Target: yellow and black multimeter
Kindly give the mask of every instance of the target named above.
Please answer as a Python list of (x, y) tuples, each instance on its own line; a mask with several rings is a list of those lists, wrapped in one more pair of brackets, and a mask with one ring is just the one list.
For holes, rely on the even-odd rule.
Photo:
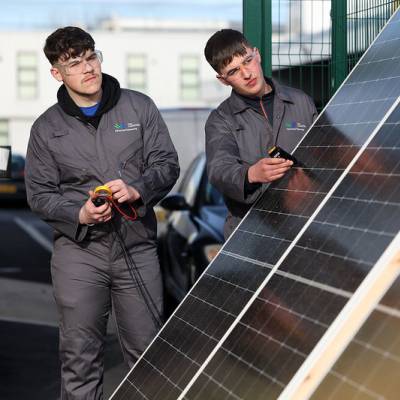
[(112, 192), (108, 186), (104, 185), (100, 186), (97, 186), (94, 191), (95, 196), (92, 200), (93, 204), (97, 207), (101, 206), (101, 205), (105, 204), (106, 201), (111, 200), (112, 196)]
[(276, 146), (274, 146), (268, 150), (268, 153), (271, 158), (283, 158), (283, 159), (292, 161), (294, 166), (297, 166), (299, 163), (295, 157), (280, 147), (275, 145)]

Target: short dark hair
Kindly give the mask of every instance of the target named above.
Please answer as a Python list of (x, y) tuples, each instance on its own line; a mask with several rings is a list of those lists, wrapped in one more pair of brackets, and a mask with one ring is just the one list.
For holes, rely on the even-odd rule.
[(231, 29), (222, 29), (213, 34), (208, 40), (204, 50), (205, 57), (213, 69), (219, 74), (222, 68), (229, 64), (235, 56), (243, 56), (247, 53), (246, 48), (250, 48), (253, 47), (241, 32)]
[(80, 28), (71, 26), (68, 26), (63, 28), (59, 28), (47, 37), (44, 48), (44, 52), (51, 65), (56, 63), (61, 58), (66, 61), (71, 57), (76, 57), (82, 55), (88, 50), (95, 50), (95, 43), (91, 35)]

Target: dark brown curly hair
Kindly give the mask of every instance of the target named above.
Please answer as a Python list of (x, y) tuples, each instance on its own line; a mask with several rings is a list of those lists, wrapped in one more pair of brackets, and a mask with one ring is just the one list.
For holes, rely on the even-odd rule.
[(67, 60), (71, 57), (77, 57), (82, 55), (88, 50), (95, 50), (95, 42), (91, 35), (80, 28), (71, 26), (68, 26), (63, 28), (59, 28), (47, 37), (43, 50), (47, 58), (52, 65), (61, 59), (63, 61)]

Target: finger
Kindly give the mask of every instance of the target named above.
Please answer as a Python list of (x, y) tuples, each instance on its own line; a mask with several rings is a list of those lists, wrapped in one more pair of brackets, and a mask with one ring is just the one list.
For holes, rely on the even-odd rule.
[(278, 175), (274, 175), (270, 177), (270, 182), (272, 182), (281, 178), (285, 175), (283, 174), (276, 174)]
[(123, 194), (125, 195), (120, 196), (117, 201), (119, 202), (117, 203), (122, 203), (128, 200), (129, 199), (129, 195), (127, 194)]
[(120, 190), (114, 193), (113, 194), (113, 198), (118, 201), (123, 197), (126, 195), (126, 191), (122, 190)]
[(114, 187), (121, 187), (119, 186), (124, 185), (124, 181), (123, 183), (122, 179), (118, 179), (110, 181), (104, 184), (106, 185), (104, 186), (108, 186), (109, 188)]
[[(94, 205), (94, 208), (90, 210), (90, 212), (89, 213), (91, 218), (97, 220), (106, 214), (104, 210), (102, 211), (98, 209), (100, 207), (95, 207)], [(102, 205), (101, 207), (103, 207)]]
[(107, 209), (103, 211), (100, 215), (103, 217), (110, 215), (112, 212), (112, 211), (111, 207), (108, 207)]
[(120, 190), (121, 190), (122, 187), (121, 186), (117, 184), (113, 184), (113, 185), (108, 186), (111, 191), (112, 195), (113, 195)]
[(127, 189), (125, 185), (121, 185), (123, 186), (114, 186), (112, 190), (113, 196), (113, 198), (118, 198), (122, 196), (127, 193)]
[(286, 173), (289, 169), (290, 168), (284, 167), (282, 168), (269, 168), (263, 171), (263, 176), (268, 179), (273, 176), (275, 175), (282, 174)]
[(109, 214), (111, 211), (110, 207), (110, 203), (108, 202), (107, 201), (106, 208), (102, 208), (100, 211), (98, 210), (99, 211), (99, 215), (103, 216)]
[(280, 167), (282, 168), (277, 168), (270, 171), (270, 173), (274, 175), (279, 174), (283, 174), (290, 170), (290, 167)]
[(111, 219), (111, 215), (110, 215), (106, 214), (108, 215), (103, 215), (98, 217), (97, 220), (100, 223), (104, 222), (110, 219)]

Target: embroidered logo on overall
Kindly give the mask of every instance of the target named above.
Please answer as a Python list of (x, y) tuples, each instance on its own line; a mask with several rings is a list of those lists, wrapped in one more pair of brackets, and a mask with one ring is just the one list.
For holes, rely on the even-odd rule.
[(306, 127), (305, 125), (299, 122), (292, 121), (287, 123), (286, 122), (285, 126), (288, 131), (304, 131)]
[(121, 123), (116, 123), (113, 125), (115, 130), (115, 133), (122, 133), (132, 131), (137, 131), (140, 124), (136, 123), (128, 122), (129, 123), (119, 122)]

